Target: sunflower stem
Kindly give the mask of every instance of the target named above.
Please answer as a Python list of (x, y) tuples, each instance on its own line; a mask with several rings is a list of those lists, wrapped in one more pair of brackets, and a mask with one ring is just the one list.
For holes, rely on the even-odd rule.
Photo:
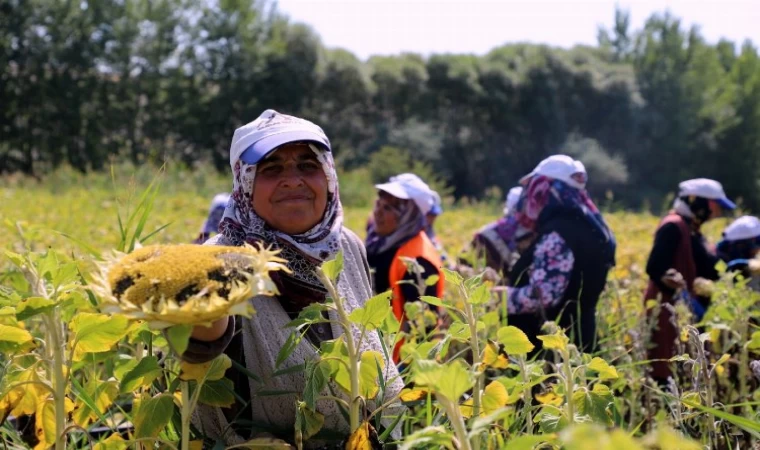
[(181, 390), (182, 403), (181, 410), (181, 450), (189, 450), (190, 432), (190, 421), (193, 405), (192, 406), (189, 391), (189, 382), (182, 379), (180, 388)]

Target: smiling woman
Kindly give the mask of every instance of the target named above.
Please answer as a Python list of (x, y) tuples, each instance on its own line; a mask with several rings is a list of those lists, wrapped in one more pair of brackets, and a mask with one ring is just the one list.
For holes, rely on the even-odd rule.
[[(338, 318), (333, 310), (328, 313), (327, 322), (310, 326), (287, 359), (278, 364), (278, 352), (289, 340), (292, 330), (286, 326), (307, 306), (326, 301), (326, 290), (317, 277), (316, 268), (342, 251), (344, 266), (336, 287), (349, 313), (360, 307), (372, 296), (369, 269), (363, 244), (355, 234), (343, 227), (343, 210), (340, 201), (337, 176), (328, 139), (320, 127), (308, 121), (269, 110), (254, 121), (235, 131), (230, 152), (230, 162), (233, 174), (233, 191), (220, 225), (220, 233), (205, 244), (234, 246), (260, 244), (280, 251), (279, 256), (285, 259), (289, 270), (272, 277), (279, 293), (275, 296), (255, 296), (250, 301), (257, 313), (250, 319), (235, 317), (225, 318), (208, 327), (195, 327), (187, 350), (181, 355), (185, 361), (198, 363), (208, 361), (224, 352), (248, 372), (230, 369), (227, 375), (232, 379), (238, 401), (229, 409), (201, 406), (196, 417), (196, 425), (210, 438), (223, 440), (227, 445), (239, 444), (263, 431), (294, 444), (297, 401), (302, 397), (306, 382), (303, 366), (318, 357), (315, 348), (325, 341), (342, 338)], [(340, 439), (348, 436), (349, 424), (333, 401), (316, 401), (316, 412), (324, 416), (324, 430)], [(384, 362), (385, 391), (374, 400), (382, 404), (399, 393), (402, 387), (395, 365)], [(373, 331), (361, 339), (358, 330), (353, 328), (354, 340), (362, 342), (359, 350), (383, 353), (379, 335)], [(306, 443), (305, 448), (324, 445), (327, 441), (314, 439)], [(327, 397), (341, 390), (332, 384), (322, 394)], [(257, 379), (249, 378), (248, 373), (254, 373)]]

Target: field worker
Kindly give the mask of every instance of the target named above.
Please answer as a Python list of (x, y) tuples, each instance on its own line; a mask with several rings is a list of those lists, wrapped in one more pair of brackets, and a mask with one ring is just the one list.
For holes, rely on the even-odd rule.
[(660, 383), (666, 383), (671, 373), (668, 361), (675, 353), (674, 342), (678, 335), (678, 331), (673, 322), (673, 308), (665, 305), (673, 305), (680, 295), (688, 299), (693, 310), (699, 317), (709, 305), (709, 299), (697, 296), (694, 290), (694, 281), (699, 278), (714, 280), (719, 278), (715, 266), (719, 258), (710, 251), (700, 230), (702, 225), (709, 220), (720, 216), (724, 210), (735, 209), (735, 204), (726, 197), (722, 185), (716, 181), (702, 178), (688, 180), (679, 184), (679, 193), (672, 209), (662, 220), (655, 234), (653, 246), (647, 262), (646, 271), (650, 279), (644, 300), (661, 299), (662, 304), (657, 321), (658, 329), (652, 333), (654, 345), (649, 352), (649, 359), (658, 360), (652, 362), (652, 377)]
[(750, 286), (756, 289), (760, 286), (760, 276), (760, 261), (756, 258), (760, 250), (760, 219), (753, 216), (742, 216), (731, 223), (723, 232), (722, 239), (716, 247), (718, 257), (728, 264), (727, 270), (741, 274), (745, 279), (751, 279)]
[(556, 321), (579, 348), (589, 353), (596, 349), (595, 307), (605, 286), (608, 272), (615, 264), (616, 241), (614, 236), (585, 190), (586, 175), (580, 164), (565, 155), (555, 155), (544, 160), (529, 174), (521, 179), (523, 190), (514, 212), (519, 226), (533, 234), (532, 242), (514, 265), (506, 297), (509, 324), (516, 326), (525, 332), (539, 351), (541, 342), (537, 338), (545, 321)]
[[(393, 177), (386, 183), (376, 185), (378, 195), (373, 211), (373, 222), (369, 230), (365, 244), (369, 264), (374, 272), (374, 292), (379, 293), (392, 289), (392, 307), (394, 315), (404, 326), (404, 306), (406, 302), (415, 301), (422, 295), (443, 297), (444, 277), (441, 270), (442, 262), (440, 254), (425, 232), (427, 215), (433, 207), (434, 202), (431, 196), (429, 186), (417, 177)], [(415, 259), (419, 270), (408, 270), (403, 258)], [(437, 282), (429, 286), (424, 283), (432, 274), (439, 277)], [(399, 344), (394, 350), (394, 361), (399, 362)]]
[(517, 239), (518, 225), (514, 211), (523, 189), (520, 185), (510, 189), (506, 197), (504, 212), (504, 216), (495, 221), (484, 226), (475, 234), (469, 246), (470, 250), (474, 251), (477, 259), (485, 262), (486, 266), (491, 268), (504, 278), (508, 275), (512, 265), (516, 260), (517, 254)]
[(199, 244), (203, 243), (210, 238), (212, 234), (218, 233), (218, 228), (223, 216), (224, 211), (230, 198), (230, 193), (221, 193), (214, 196), (209, 209), (208, 216), (203, 226), (199, 235), (194, 242)]
[[(314, 348), (321, 342), (339, 337), (340, 329), (327, 323), (312, 325), (284, 363), (275, 368), (276, 358), (293, 330), (285, 326), (307, 305), (326, 301), (326, 290), (314, 272), (319, 265), (342, 251), (345, 264), (336, 286), (349, 312), (363, 306), (365, 300), (372, 297), (370, 275), (363, 244), (355, 234), (344, 227), (338, 180), (329, 140), (320, 127), (306, 120), (268, 110), (255, 120), (237, 129), (232, 138), (230, 161), (233, 178), (233, 191), (220, 226), (220, 233), (209, 241), (206, 245), (226, 245), (261, 244), (279, 249), (291, 273), (278, 272), (272, 277), (279, 291), (278, 297), (257, 296), (250, 300), (257, 313), (250, 319), (231, 317), (218, 321), (210, 327), (195, 326), (188, 349), (181, 357), (195, 364), (211, 360), (223, 352), (258, 376), (261, 382), (251, 379), (244, 373), (230, 369), (237, 396), (246, 401), (227, 408), (200, 406), (196, 414), (196, 426), (209, 437), (223, 440), (228, 445), (239, 444), (251, 438), (250, 431), (244, 424), (251, 424), (293, 444), (296, 404), (306, 385), (304, 370), (295, 370), (274, 376), (274, 371), (302, 365), (317, 358)], [(316, 411), (324, 416), (324, 429), (345, 439), (349, 431), (349, 424), (335, 401), (319, 401)], [(385, 361), (385, 377), (388, 388), (383, 398), (374, 399), (380, 404), (396, 395), (402, 387), (395, 365)], [(373, 331), (363, 337), (361, 350), (383, 352), (379, 335)], [(331, 443), (322, 440), (306, 443), (307, 449)], [(260, 396), (255, 393), (263, 390), (283, 394)], [(331, 311), (327, 318), (336, 322), (339, 318)], [(361, 338), (358, 329), (354, 329), (355, 340)], [(334, 393), (341, 390), (331, 386)]]

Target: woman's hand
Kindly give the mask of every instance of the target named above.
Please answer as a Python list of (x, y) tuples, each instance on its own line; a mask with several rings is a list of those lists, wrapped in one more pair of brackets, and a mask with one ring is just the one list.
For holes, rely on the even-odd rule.
[(226, 333), (229, 322), (229, 317), (225, 317), (212, 323), (210, 327), (202, 326), (195, 326), (192, 331), (191, 338), (196, 340), (209, 342), (218, 340)]
[(681, 289), (686, 288), (686, 283), (683, 277), (679, 272), (674, 269), (669, 269), (661, 279), (662, 283), (669, 288), (674, 289)]
[(695, 294), (701, 297), (711, 297), (714, 292), (715, 288), (713, 281), (703, 278), (699, 277), (695, 279), (693, 289)]
[(748, 267), (750, 274), (755, 275), (760, 275), (760, 259), (754, 258), (754, 259), (749, 260)]

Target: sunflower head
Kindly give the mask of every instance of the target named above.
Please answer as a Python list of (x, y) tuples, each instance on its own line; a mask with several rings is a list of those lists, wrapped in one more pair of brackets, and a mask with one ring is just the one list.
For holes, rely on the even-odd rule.
[(255, 248), (247, 245), (243, 247), (213, 246), (180, 244), (147, 246), (102, 265), (97, 289), (104, 301), (104, 311), (124, 314), (134, 319), (147, 321), (156, 329), (179, 324), (207, 324), (229, 315), (251, 315), (253, 311), (248, 300), (255, 295), (275, 295), (277, 290), (269, 275), (272, 271), (287, 270), (283, 259), (277, 257), (277, 252), (261, 247)]

